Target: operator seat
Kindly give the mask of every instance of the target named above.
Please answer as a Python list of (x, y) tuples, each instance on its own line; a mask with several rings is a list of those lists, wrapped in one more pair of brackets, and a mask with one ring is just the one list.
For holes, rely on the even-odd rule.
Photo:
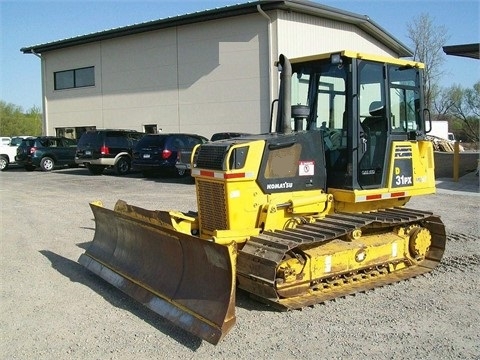
[(362, 126), (366, 126), (371, 132), (386, 131), (385, 111), (385, 107), (381, 101), (375, 101), (370, 104), (369, 111), (370, 116), (365, 118), (363, 122), (362, 121)]
[(387, 123), (385, 107), (382, 101), (374, 101), (370, 104), (369, 111), (370, 116), (365, 118), (362, 124), (362, 126), (368, 134), (369, 148), (369, 154), (370, 164), (372, 168), (383, 168), (387, 141)]

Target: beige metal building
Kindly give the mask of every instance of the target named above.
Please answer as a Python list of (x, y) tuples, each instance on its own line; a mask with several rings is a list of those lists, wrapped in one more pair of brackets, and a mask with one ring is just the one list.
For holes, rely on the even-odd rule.
[(271, 102), (277, 97), (278, 71), (273, 65), (281, 52), (290, 58), (345, 49), (397, 57), (411, 56), (410, 50), (366, 16), (359, 15), (307, 1), (257, 1), (173, 17), (22, 48), (23, 53), (41, 57), (44, 119), (44, 133), (49, 135), (57, 133), (77, 138), (87, 128), (125, 128), (149, 132), (193, 132), (209, 137), (212, 133), (220, 131), (267, 132), (271, 130), (270, 117)]

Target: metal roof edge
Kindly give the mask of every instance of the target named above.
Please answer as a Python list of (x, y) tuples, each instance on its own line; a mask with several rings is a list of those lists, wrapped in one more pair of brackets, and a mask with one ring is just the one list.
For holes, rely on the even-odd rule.
[(476, 59), (480, 59), (480, 43), (472, 43), (468, 44), (464, 44), (444, 46), (442, 47), (445, 54)]
[[(210, 9), (197, 12), (154, 20), (92, 33), (46, 43), (23, 47), (19, 50), (25, 54), (32, 53), (40, 53), (59, 49), (93, 42), (152, 31), (200, 22), (257, 12), (256, 7), (257, 3), (261, 4), (267, 2), (263, 0), (259, 1), (233, 5), (220, 8)], [(266, 1), (273, 4), (284, 2), (282, 1)]]
[(310, 1), (298, 0), (261, 0), (226, 6), (221, 8), (209, 9), (197, 12), (180, 15), (102, 31), (47, 43), (24, 47), (19, 50), (25, 54), (38, 54), (59, 49), (125, 36), (172, 27), (185, 25), (212, 20), (254, 13), (258, 12), (257, 5), (261, 6), (264, 11), (281, 9), (286, 11), (290, 10), (354, 24), (373, 37), (397, 52), (400, 57), (412, 56), (412, 52), (408, 48), (365, 15), (360, 15)]
[(376, 39), (387, 45), (397, 52), (400, 57), (412, 57), (414, 52), (375, 22), (367, 15), (361, 15), (305, 0), (289, 0), (284, 2), (292, 4), (288, 7), (299, 12), (310, 13), (313, 15), (320, 16), (334, 20), (338, 20), (355, 25)]

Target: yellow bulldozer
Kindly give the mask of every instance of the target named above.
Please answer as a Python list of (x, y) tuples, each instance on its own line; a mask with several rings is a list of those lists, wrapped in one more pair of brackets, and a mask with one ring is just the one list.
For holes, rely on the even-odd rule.
[(189, 212), (144, 209), (119, 200), (113, 210), (105, 209), (100, 201), (90, 203), (96, 226), (94, 240), (78, 261), (86, 268), (183, 329), (213, 344), (217, 344), (235, 324), (235, 299), (237, 287), (247, 292), (254, 298), (281, 310), (297, 309), (416, 276), (431, 271), (442, 259), (446, 240), (445, 228), (439, 217), (427, 212), (404, 207), (411, 197), (435, 192), (434, 168), (432, 142), (425, 140), (426, 123), (430, 121), (429, 111), (423, 105), (423, 63), (349, 51), (290, 59), (281, 54), (276, 64), (280, 71), (280, 87), (275, 122), (270, 119), (273, 132), (205, 143), (195, 148), (190, 161), (197, 195), (197, 210)]

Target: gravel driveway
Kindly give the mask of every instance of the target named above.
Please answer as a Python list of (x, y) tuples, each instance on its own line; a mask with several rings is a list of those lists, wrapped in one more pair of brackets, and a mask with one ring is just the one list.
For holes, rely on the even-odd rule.
[(94, 221), (88, 203), (99, 198), (111, 209), (118, 198), (145, 208), (188, 210), (197, 208), (193, 184), (169, 179), (144, 179), (137, 173), (122, 178), (111, 174), (92, 176), (83, 168), (58, 170), (48, 173), (13, 168), (0, 174), (1, 226), (1, 285), (0, 356), (5, 359), (270, 359), (480, 359), (480, 258), (479, 219), (480, 198), (478, 193), (440, 191), (436, 194), (411, 200), (409, 207), (433, 211), (441, 216), (447, 228), (448, 238), (444, 260), (434, 272), (414, 279), (307, 308), (301, 311), (278, 312), (252, 300), (245, 293), (237, 292), (237, 325), (216, 347), (175, 327), (83, 268), (76, 262), (94, 236)]

